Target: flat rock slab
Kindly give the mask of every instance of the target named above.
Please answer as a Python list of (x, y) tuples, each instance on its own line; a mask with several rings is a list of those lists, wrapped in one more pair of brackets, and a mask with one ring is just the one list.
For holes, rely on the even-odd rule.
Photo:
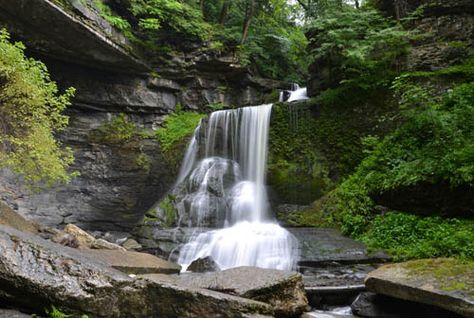
[(373, 292), (401, 299), (437, 306), (469, 318), (474, 318), (474, 262), (464, 262), (452, 259), (428, 259), (426, 260), (419, 260), (402, 263), (385, 265), (370, 273), (365, 282), (367, 289)]
[(275, 312), (268, 304), (214, 291), (173, 285), (165, 282), (159, 283), (142, 279), (133, 279), (127, 275), (110, 267), (106, 263), (91, 255), (87, 255), (82, 251), (62, 246), (42, 239), (33, 235), (0, 225), (0, 303), (8, 303), (18, 308), (31, 312), (39, 312), (52, 303), (64, 312), (79, 316), (85, 314), (95, 318), (118, 318), (183, 317), (189, 318), (216, 317), (248, 317), (254, 314), (271, 316)]
[(303, 313), (308, 303), (305, 294), (302, 277), (299, 273), (269, 269), (265, 269), (253, 267), (239, 267), (218, 272), (204, 273), (186, 273), (178, 276), (174, 275), (170, 276), (160, 275), (143, 275), (143, 277), (159, 282), (167, 282), (182, 286), (193, 288), (202, 288), (221, 292), (267, 303), (273, 307), (277, 316), (282, 317), (291, 317)]
[(83, 250), (84, 253), (100, 260), (107, 264), (113, 268), (128, 274), (175, 274), (180, 272), (181, 266), (177, 264), (164, 260), (149, 254), (131, 251), (113, 250)]
[(362, 243), (344, 236), (336, 229), (324, 228), (286, 228), (299, 240), (299, 245), (300, 259), (299, 264), (303, 266), (319, 266), (324, 263), (333, 262), (337, 262), (342, 264), (371, 263), (384, 262), (390, 257), (384, 253), (380, 252), (373, 254), (369, 254), (366, 246)]

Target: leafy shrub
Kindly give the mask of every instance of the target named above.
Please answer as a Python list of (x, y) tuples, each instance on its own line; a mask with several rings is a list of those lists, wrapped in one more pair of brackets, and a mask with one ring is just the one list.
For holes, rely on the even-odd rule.
[(371, 223), (367, 232), (360, 237), (371, 249), (383, 248), (391, 254), (398, 260), (417, 258), (440, 257), (450, 257), (454, 256), (474, 260), (474, 221), (461, 220), (457, 219), (444, 219), (437, 217), (422, 217), (409, 214), (399, 213), (388, 213), (384, 215), (375, 217)]
[(129, 119), (127, 115), (123, 113), (120, 113), (112, 118), (111, 120), (104, 123), (94, 132), (94, 137), (98, 138), (102, 142), (114, 144), (123, 144), (130, 141), (135, 138), (139, 137), (138, 127), (131, 121)]
[(73, 163), (73, 155), (70, 149), (62, 147), (60, 142), (54, 138), (55, 134), (63, 130), (68, 125), (68, 117), (62, 114), (66, 107), (70, 105), (70, 100), (75, 92), (73, 88), (67, 89), (63, 94), (59, 93), (56, 83), (51, 81), (46, 66), (42, 63), (25, 56), (25, 48), (22, 43), (11, 43), (7, 32), (3, 29), (0, 34), (0, 167), (7, 167), (24, 177), (27, 182), (34, 183), (42, 181), (49, 185), (59, 182), (67, 182), (75, 175), (67, 172), (68, 166)]
[(330, 85), (340, 84), (335, 91), (327, 91), (320, 98), (333, 98), (337, 96), (342, 96), (352, 89), (367, 91), (384, 87), (388, 87), (398, 72), (401, 56), (407, 52), (409, 41), (414, 35), (403, 29), (401, 25), (383, 17), (376, 10), (359, 10), (346, 7), (337, 11), (332, 11), (317, 19), (310, 25), (310, 32), (315, 34), (311, 44), (311, 56), (316, 61), (322, 61), (331, 68), (331, 75), (329, 80), (337, 80), (338, 83), (327, 83)]
[(163, 151), (167, 152), (171, 150), (175, 146), (179, 143), (185, 141), (187, 137), (191, 135), (204, 115), (196, 112), (185, 112), (181, 111), (167, 116), (164, 122), (164, 126), (156, 131), (156, 136), (159, 141)]
[(131, 0), (130, 12), (138, 19), (138, 25), (143, 32), (151, 39), (157, 39), (157, 31), (165, 27), (180, 34), (197, 39), (206, 39), (209, 34), (209, 25), (203, 19), (200, 10), (182, 1), (172, 0)]
[(131, 34), (131, 26), (129, 22), (125, 19), (113, 13), (111, 9), (108, 5), (104, 4), (103, 0), (95, 0), (95, 5), (99, 12), (102, 17), (113, 26), (119, 30), (130, 36)]

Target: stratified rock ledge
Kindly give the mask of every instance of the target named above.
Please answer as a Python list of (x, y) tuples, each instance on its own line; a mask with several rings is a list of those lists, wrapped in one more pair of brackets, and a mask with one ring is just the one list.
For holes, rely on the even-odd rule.
[(401, 299), (437, 306), (469, 318), (474, 318), (474, 262), (465, 262), (453, 259), (427, 259), (395, 264), (385, 265), (370, 273), (365, 282), (367, 289), (373, 292)]

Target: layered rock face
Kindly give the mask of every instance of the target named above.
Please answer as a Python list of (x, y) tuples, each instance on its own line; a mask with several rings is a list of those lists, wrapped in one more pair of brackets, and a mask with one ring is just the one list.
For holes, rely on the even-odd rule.
[[(76, 160), (71, 169), (81, 174), (72, 183), (34, 193), (25, 188), (21, 180), (7, 171), (0, 172), (0, 199), (5, 200), (20, 213), (46, 224), (55, 226), (67, 223), (74, 223), (87, 229), (110, 230), (129, 230), (138, 222), (148, 208), (168, 190), (175, 177), (177, 166), (165, 158), (153, 131), (163, 124), (164, 116), (176, 110), (177, 104), (185, 110), (206, 111), (208, 104), (219, 103), (236, 106), (262, 103), (268, 94), (285, 84), (253, 78), (245, 69), (233, 66), (231, 59), (207, 52), (201, 48), (191, 47), (182, 52), (169, 53), (150, 59), (104, 19), (94, 5), (94, 1), (70, 1), (28, 0), (14, 1), (0, 0), (0, 25), (7, 27), (14, 39), (23, 41), (28, 46), (28, 53), (46, 63), (53, 79), (63, 88), (73, 86), (78, 90), (69, 111), (70, 125), (59, 137), (65, 145), (73, 149)], [(122, 113), (131, 124), (144, 133), (126, 142), (112, 141), (100, 131)], [(178, 149), (176, 157), (181, 158), (185, 142), (182, 149)], [(109, 127), (112, 134), (115, 127)]]

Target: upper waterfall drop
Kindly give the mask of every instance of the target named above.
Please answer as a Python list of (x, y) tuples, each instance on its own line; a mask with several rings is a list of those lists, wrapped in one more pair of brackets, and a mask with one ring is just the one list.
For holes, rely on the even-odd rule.
[[(185, 271), (193, 260), (211, 255), (221, 269), (225, 269), (238, 266), (254, 266), (287, 270), (295, 269), (298, 257), (298, 242), (290, 233), (276, 223), (271, 217), (265, 182), (269, 129), (272, 104), (261, 105), (213, 112), (207, 121), (201, 122), (189, 144), (174, 191), (176, 208), (180, 217), (178, 224), (198, 228), (192, 238), (181, 249), (178, 261)], [(202, 231), (208, 227), (221, 228), (216, 230)]]

